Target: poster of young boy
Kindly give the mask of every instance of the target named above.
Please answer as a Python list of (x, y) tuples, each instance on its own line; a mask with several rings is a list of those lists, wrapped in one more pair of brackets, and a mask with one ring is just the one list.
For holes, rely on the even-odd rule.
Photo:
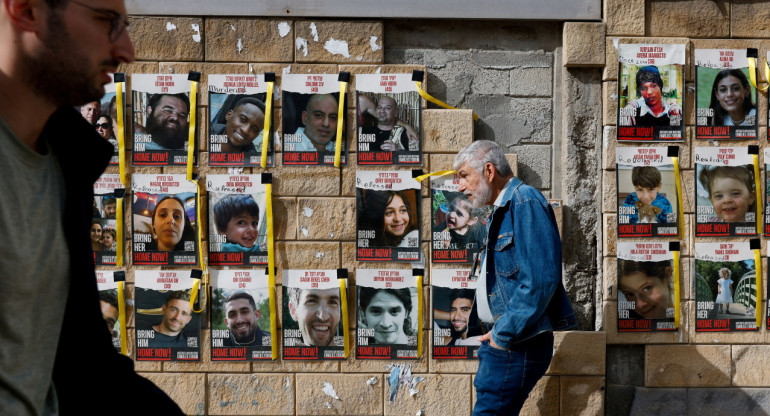
[(126, 306), (119, 304), (118, 289), (117, 281), (115, 279), (115, 274), (122, 273), (125, 280), (125, 272), (121, 271), (103, 270), (96, 270), (97, 286), (99, 292), (100, 308), (104, 320), (110, 332), (113, 345), (119, 353), (121, 350), (121, 332), (127, 330), (121, 325), (120, 316), (120, 310)]
[(358, 269), (356, 273), (357, 299), (357, 336), (356, 359), (416, 359), (418, 354), (417, 347), (418, 332), (421, 328), (418, 311), (418, 297), (416, 282), (411, 270)]
[(136, 359), (140, 361), (198, 361), (200, 354), (200, 314), (195, 312), (190, 302), (193, 283), (191, 271), (173, 270), (135, 270), (136, 337), (137, 347)]
[(438, 269), (434, 268), (431, 272), (433, 307), (433, 346), (432, 353), (434, 359), (477, 359), (477, 351), (482, 342), (477, 339), (482, 335), (474, 306), (477, 281), (470, 279), (470, 269)]
[[(261, 160), (266, 112), (267, 84), (264, 80), (264, 74), (210, 74), (208, 78), (209, 104), (209, 166), (259, 166)], [(271, 133), (268, 132), (267, 166), (274, 166), (274, 147)], [(269, 123), (273, 131), (274, 123)]]
[(471, 263), (481, 252), (486, 234), (486, 219), (491, 211), (491, 207), (473, 208), (471, 203), (465, 195), (458, 191), (459, 177), (455, 174), (431, 178), (431, 192), (432, 262), (437, 263)]
[(680, 265), (674, 264), (668, 242), (617, 242), (618, 332), (641, 332), (674, 331), (675, 295), (674, 271)]
[[(133, 74), (132, 79), (133, 115), (133, 154), (132, 161), (134, 166), (170, 166), (187, 164), (189, 129), (189, 114), (197, 109), (191, 107), (190, 93), (191, 89), (187, 74)], [(197, 165), (197, 151), (193, 151), (194, 161)]]
[(133, 202), (132, 207), (133, 237), (133, 264), (138, 265), (193, 265), (197, 264), (196, 248), (197, 244), (196, 203), (197, 188), (195, 184), (186, 180), (186, 176), (182, 174), (133, 174), (132, 179)]
[(696, 139), (724, 140), (731, 139), (756, 139), (758, 126), (757, 117), (757, 91), (751, 84), (746, 49), (695, 49), (696, 105)]
[(421, 225), (420, 208), (421, 201), (420, 184), (412, 176), (412, 171), (391, 171), (387, 172), (367, 171), (357, 171), (356, 176), (357, 229), (357, 242), (356, 261), (417, 261), (420, 257), (420, 229)]
[[(105, 93), (101, 99), (86, 103), (76, 108), (87, 122), (92, 125), (99, 135), (113, 145), (114, 151), (110, 161), (111, 166), (119, 164), (119, 150), (118, 135), (119, 125), (116, 95), (116, 85), (114, 81), (116, 74), (109, 74), (111, 82), (104, 85)], [(125, 94), (124, 92), (123, 103), (123, 114), (125, 114)], [(125, 75), (121, 73), (116, 75), (120, 78), (125, 79)]]
[(684, 106), (684, 83), (685, 45), (621, 44), (618, 47), (619, 64), (618, 87), (618, 112), (617, 127), (619, 141), (684, 141), (684, 134), (683, 110)]
[(311, 360), (344, 359), (344, 330), (342, 317), (343, 309), (337, 270), (283, 270), (283, 360)]
[(695, 243), (695, 268), (696, 332), (737, 331), (758, 331), (755, 315), (756, 297), (762, 295), (756, 294), (756, 270), (753, 251), (749, 242), (724, 242), (720, 243)]
[[(343, 118), (343, 129), (345, 128), (345, 114), (338, 114), (340, 98), (340, 87), (337, 74), (283, 74), (282, 79), (282, 145), (284, 165), (333, 165), (335, 156), (338, 121), (339, 116)], [(346, 132), (343, 130), (340, 162), (344, 166), (347, 162), (347, 145)]]
[(261, 182), (261, 175), (207, 175), (207, 184), (209, 215), (209, 264), (218, 266), (259, 265), (267, 265), (267, 220), (266, 213), (265, 186)]
[(753, 160), (746, 147), (695, 147), (696, 185), (696, 236), (747, 236), (756, 235), (756, 212), (757, 202)]
[(357, 161), (359, 165), (421, 165), (421, 98), (411, 74), (357, 74), (356, 79), (357, 141)]
[(94, 199), (93, 216), (89, 231), (94, 258), (95, 265), (115, 265), (117, 260), (116, 256), (117, 244), (117, 230), (118, 224), (116, 219), (117, 207), (117, 199), (115, 193), (116, 189), (123, 188), (119, 174), (102, 174), (94, 184)]
[(212, 269), (211, 338), (211, 361), (237, 361), (270, 360), (272, 356), (272, 343), (270, 330), (271, 320), (271, 313), (269, 301), (269, 291), (274, 289), (268, 287), (268, 277), (263, 269), (241, 270), (222, 270)]
[(616, 147), (617, 177), (618, 237), (643, 237), (674, 236), (678, 234), (677, 221), (679, 204), (674, 165), (672, 159), (667, 156), (668, 147)]

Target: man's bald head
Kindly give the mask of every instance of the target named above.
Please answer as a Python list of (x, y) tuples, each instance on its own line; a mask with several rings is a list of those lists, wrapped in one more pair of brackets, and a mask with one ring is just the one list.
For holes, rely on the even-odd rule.
[(338, 105), (336, 98), (328, 94), (316, 94), (310, 98), (302, 115), (302, 121), (305, 126), (305, 134), (313, 143), (317, 150), (322, 151), (329, 142), (335, 138), (337, 129)]
[(398, 119), (398, 104), (394, 99), (388, 96), (383, 96), (378, 101), (376, 110), (376, 114), (378, 121), (378, 127), (383, 128), (392, 129), (395, 125)]

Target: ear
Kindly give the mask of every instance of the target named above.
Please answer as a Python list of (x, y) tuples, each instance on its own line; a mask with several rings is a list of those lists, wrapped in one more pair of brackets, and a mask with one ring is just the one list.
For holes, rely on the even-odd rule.
[(256, 319), (259, 319), (261, 316), (261, 311), (259, 310), (255, 310), (255, 315)]
[(307, 126), (307, 111), (303, 111), (301, 116), (303, 125), (306, 126)]
[(233, 113), (233, 110), (232, 109), (230, 110), (226, 113), (225, 118), (226, 121), (229, 120)]
[(468, 223), (469, 227), (471, 225), (475, 225), (478, 221), (478, 217), (471, 217)]
[(152, 115), (153, 110), (152, 106), (147, 106), (146, 109), (146, 116), (149, 117)]
[(3, 7), (11, 21), (20, 31), (36, 32), (40, 29), (45, 10), (43, 10), (44, 4), (33, 0), (3, 0)]
[(296, 313), (296, 306), (290, 300), (289, 305), (290, 315), (295, 322), (299, 322), (298, 321)]
[(484, 177), (487, 182), (488, 183), (492, 183), (497, 175), (497, 172), (494, 166), (491, 162), (489, 162), (484, 165), (483, 170), (482, 172)]

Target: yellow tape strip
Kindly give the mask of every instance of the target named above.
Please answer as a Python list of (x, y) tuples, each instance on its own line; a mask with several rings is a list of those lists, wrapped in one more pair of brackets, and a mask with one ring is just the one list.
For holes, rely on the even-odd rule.
[(267, 157), (269, 144), (272, 137), (270, 134), (271, 123), (272, 119), (272, 110), (273, 98), (274, 82), (267, 82), (267, 91), (265, 103), (266, 108), (263, 132), (263, 137), (262, 150), (260, 164), (262, 168), (266, 168), (267, 164)]
[(348, 83), (340, 81), (340, 92), (338, 109), (337, 124), (337, 134), (335, 148), (335, 152), (334, 167), (340, 167), (341, 161), (342, 141), (342, 137), (344, 128), (345, 112), (345, 96), (347, 88)]
[(117, 281), (117, 288), (119, 311), (120, 339), (120, 350), (122, 355), (128, 356), (127, 345), (127, 336), (126, 319), (126, 315), (125, 311), (126, 307), (124, 289), (124, 281)]
[(425, 179), (432, 176), (442, 176), (456, 173), (456, 171), (452, 170), (443, 170), (441, 171), (437, 171), (422, 175), (415, 177), (415, 178), (418, 182), (422, 182)]
[(268, 284), (270, 289), (269, 294), (269, 302), (271, 314), (271, 333), (272, 359), (275, 360), (278, 356), (278, 337), (275, 286), (275, 272), (274, 249), (273, 208), (272, 210), (272, 183), (265, 184), (266, 202), (267, 231), (268, 255)]
[(191, 291), (190, 305), (193, 312), (198, 313), (202, 312), (204, 308), (202, 308), (199, 310), (195, 310), (194, 305), (195, 302), (197, 298), (200, 286), (201, 279), (193, 279), (193, 283)]
[[(759, 167), (758, 155), (752, 155), (754, 167), (755, 185), (755, 201), (760, 201), (761, 189), (761, 181)], [(760, 202), (756, 202), (756, 220), (757, 234), (762, 235), (763, 218), (762, 217), (762, 205)]]
[[(749, 70), (750, 82), (757, 90), (762, 91), (766, 91), (769, 87), (760, 88), (757, 86), (756, 73), (756, 58), (751, 57), (748, 58)], [(768, 70), (767, 62), (765, 62), (766, 74), (766, 78), (770, 70)]]
[(684, 238), (684, 218), (683, 209), (682, 188), (679, 167), (678, 161), (678, 157), (672, 157), (672, 160), (674, 168), (676, 184), (677, 191), (678, 205), (678, 233), (680, 238)]
[[(197, 243), (199, 262), (202, 272), (203, 285), (204, 295), (208, 282), (208, 274), (206, 264), (204, 261), (202, 241), (201, 204), (201, 190), (198, 181), (192, 179), (190, 173), (191, 174), (189, 152), (188, 155), (188, 180), (196, 185), (196, 225)], [(202, 298), (200, 310), (195, 310), (193, 305), (197, 296), (201, 279), (195, 279), (192, 290), (190, 304), (194, 312), (199, 313), (206, 309), (206, 298)]]
[(417, 330), (418, 334), (417, 352), (417, 356), (420, 357), (422, 352), (423, 338), (423, 307), (424, 309), (423, 300), (423, 276), (421, 275), (416, 276), (417, 280), (417, 287), (418, 309), (418, 319)]
[(755, 249), (754, 252), (755, 267), (756, 293), (755, 292), (756, 302), (755, 308), (756, 324), (757, 328), (761, 327), (763, 310), (762, 307), (762, 276), (763, 278), (762, 267), (761, 254), (759, 249)]
[(187, 180), (193, 180), (193, 159), (195, 143), (195, 136), (197, 113), (197, 99), (198, 81), (190, 81), (191, 90), (190, 93), (190, 101), (189, 124), (188, 137), (187, 172)]
[(116, 96), (118, 129), (119, 157), (119, 165), (120, 179), (123, 186), (125, 189), (127, 182), (126, 177), (125, 154), (125, 125), (124, 121), (123, 85), (125, 83), (119, 82), (116, 85)]
[(123, 207), (123, 198), (116, 198), (116, 224), (117, 222), (116, 231), (116, 267), (122, 267), (123, 265), (124, 236)]
[(680, 312), (681, 308), (680, 301), (680, 251), (672, 251), (674, 264), (674, 308), (675, 310), (674, 315), (675, 319), (674, 324), (675, 324), (675, 328), (679, 328), (680, 324)]
[(344, 343), (344, 357), (347, 358), (349, 354), (350, 350), (350, 339), (349, 330), (348, 313), (347, 296), (346, 279), (338, 279), (340, 283), (341, 313), (342, 312)]
[[(433, 97), (424, 90), (423, 91), (421, 84), (423, 83), (419, 81), (415, 81), (420, 96), (429, 101), (442, 107), (449, 109), (458, 109), (447, 104)], [(474, 111), (473, 116), (474, 121), (478, 121), (479, 117)]]

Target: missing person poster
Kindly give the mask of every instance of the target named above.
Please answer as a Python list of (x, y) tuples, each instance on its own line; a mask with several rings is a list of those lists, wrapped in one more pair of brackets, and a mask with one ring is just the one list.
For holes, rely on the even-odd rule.
[(679, 205), (675, 171), (672, 158), (667, 156), (668, 147), (616, 147), (617, 170), (618, 237), (645, 237), (678, 236), (677, 220)]
[(125, 280), (125, 272), (121, 271), (101, 270), (96, 270), (97, 286), (99, 293), (100, 309), (105, 322), (111, 335), (112, 343), (117, 352), (121, 352), (121, 332), (127, 330), (121, 325), (120, 318), (120, 310), (126, 306), (119, 303), (118, 288), (117, 280), (115, 280), (115, 274), (123, 274), (122, 279)]
[(755, 310), (756, 306), (756, 270), (753, 251), (749, 242), (723, 242), (721, 243), (695, 243), (695, 271), (696, 331), (700, 332), (739, 331), (757, 331)]
[(470, 279), (471, 269), (441, 269), (433, 268), (431, 272), (433, 307), (433, 348), (432, 353), (434, 359), (476, 359), (478, 349), (482, 342), (478, 339), (482, 334), (474, 305), (477, 281)]
[(357, 142), (357, 161), (359, 165), (418, 165), (422, 164), (421, 145), (421, 98), (411, 74), (357, 74), (356, 79)]
[(685, 45), (619, 44), (618, 49), (619, 60), (618, 91), (618, 114), (617, 127), (619, 141), (684, 141), (683, 109), (684, 105), (684, 83)]
[[(113, 145), (114, 151), (110, 161), (111, 166), (119, 164), (119, 148), (118, 137), (119, 125), (116, 93), (115, 74), (110, 74), (111, 82), (104, 85), (105, 93), (101, 99), (86, 103), (81, 106), (76, 107), (87, 122), (92, 125), (99, 135)], [(125, 93), (122, 101), (123, 109), (122, 114), (125, 114)]]
[[(208, 78), (209, 106), (209, 166), (241, 166), (248, 167), (260, 165), (264, 136), (268, 137), (267, 166), (274, 166), (274, 143), (271, 132), (264, 133), (264, 127), (266, 114), (267, 84), (264, 80), (264, 74), (210, 74)], [(271, 128), (275, 124), (270, 122)]]
[(342, 317), (343, 309), (337, 270), (283, 270), (283, 360), (309, 360), (344, 359), (344, 330)]
[(753, 158), (748, 152), (748, 147), (695, 147), (696, 185), (696, 236), (751, 236), (757, 234), (756, 219), (757, 199), (756, 195)]
[(770, 219), (767, 217), (770, 216), (770, 186), (768, 186), (768, 182), (770, 179), (770, 175), (767, 174), (770, 172), (770, 149), (766, 148), (764, 150), (764, 159), (763, 159), (765, 163), (764, 167), (765, 175), (765, 196), (764, 219), (764, 237), (770, 237)]
[(209, 217), (209, 264), (217, 266), (262, 265), (267, 264), (267, 217), (265, 185), (261, 183), (261, 175), (211, 175), (206, 176), (208, 197)]
[(618, 332), (640, 332), (675, 331), (674, 315), (675, 311), (675, 293), (674, 270), (679, 266), (673, 263), (673, 255), (669, 250), (669, 242), (617, 242)]
[[(282, 145), (284, 165), (334, 165), (338, 122), (338, 116), (343, 118), (343, 130), (345, 127), (345, 114), (339, 115), (339, 100), (346, 97), (340, 97), (340, 85), (337, 74), (283, 74), (282, 79)], [(343, 131), (340, 164), (347, 164), (347, 147), (346, 132)]]
[(356, 176), (357, 231), (357, 242), (356, 261), (417, 261), (420, 257), (420, 229), (421, 225), (420, 208), (421, 204), (420, 185), (412, 176), (412, 171), (390, 171), (386, 172), (368, 171), (357, 171)]
[(726, 140), (731, 139), (754, 139), (758, 138), (757, 105), (757, 92), (750, 82), (749, 68), (746, 49), (695, 49), (696, 105), (696, 139)]
[(437, 263), (471, 263), (480, 255), (486, 236), (486, 221), (492, 207), (474, 208), (465, 194), (458, 191), (459, 177), (455, 174), (436, 177), (431, 177), (431, 212), (432, 262)]
[[(191, 89), (187, 74), (133, 74), (132, 79), (133, 115), (133, 153), (132, 160), (134, 166), (170, 166), (187, 164), (190, 113), (197, 109), (191, 107), (190, 93)], [(197, 151), (193, 151), (194, 159), (193, 163), (197, 163)]]
[(197, 206), (196, 202), (197, 188), (195, 184), (186, 180), (186, 176), (181, 174), (133, 174), (132, 179), (133, 200), (132, 207), (133, 231), (133, 264), (138, 265), (193, 265), (197, 264), (196, 249), (197, 234), (196, 213)]
[(140, 361), (198, 361), (200, 356), (200, 313), (194, 312), (190, 302), (193, 283), (190, 270), (135, 270), (136, 337), (137, 347), (136, 359)]
[(89, 232), (95, 265), (116, 265), (117, 235), (118, 225), (116, 217), (117, 211), (117, 198), (114, 190), (123, 188), (119, 174), (102, 174), (94, 184), (94, 191), (93, 214)]
[(357, 336), (356, 359), (416, 359), (418, 355), (417, 346), (418, 331), (421, 330), (418, 313), (418, 296), (415, 277), (409, 269), (398, 270), (358, 269), (356, 273), (357, 301)]
[(274, 289), (268, 286), (268, 277), (264, 269), (240, 270), (220, 270), (212, 269), (211, 332), (211, 361), (239, 361), (268, 360), (272, 359), (272, 343), (270, 330), (271, 322), (271, 313), (269, 299), (269, 291)]

